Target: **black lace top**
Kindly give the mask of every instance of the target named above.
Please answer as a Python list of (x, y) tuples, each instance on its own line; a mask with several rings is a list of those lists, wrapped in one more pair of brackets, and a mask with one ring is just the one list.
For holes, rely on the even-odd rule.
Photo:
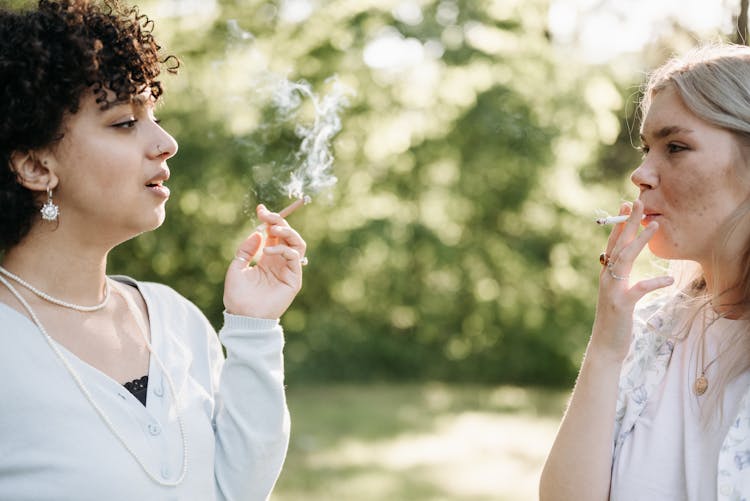
[(128, 390), (145, 406), (146, 404), (148, 381), (148, 374), (140, 378), (124, 384), (124, 387)]

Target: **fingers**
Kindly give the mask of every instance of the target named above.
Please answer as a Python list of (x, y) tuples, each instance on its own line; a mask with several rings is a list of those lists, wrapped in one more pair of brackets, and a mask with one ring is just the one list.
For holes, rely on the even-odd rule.
[(299, 233), (289, 226), (288, 225), (284, 226), (275, 225), (268, 228), (269, 236), (276, 237), (273, 243), (275, 244), (282, 243), (292, 248), (302, 257), (305, 255), (306, 247), (306, 243), (299, 234)]
[(602, 276), (608, 276), (613, 279), (619, 281), (627, 282), (635, 260), (658, 229), (658, 223), (652, 222), (639, 234), (630, 242), (626, 246), (619, 250), (619, 242), (614, 252), (615, 253), (606, 264), (602, 272)]
[(269, 211), (263, 204), (259, 204), (256, 208), (256, 213), (259, 219), (264, 223), (270, 226), (273, 225), (288, 225), (285, 219), (277, 213)]
[[(615, 225), (610, 233), (605, 251), (608, 256), (612, 256), (614, 248), (623, 230), (625, 225), (621, 223)], [(632, 210), (632, 204), (628, 203), (623, 203), (620, 208), (619, 214), (621, 215), (630, 214)]]
[[(643, 231), (639, 234), (620, 251), (616, 258), (613, 258), (604, 269), (603, 273), (603, 277), (608, 277), (615, 281), (623, 281), (626, 285), (634, 262), (637, 257), (643, 250), (649, 241), (655, 234), (658, 230), (659, 226), (657, 222), (650, 222)], [(661, 276), (654, 278), (640, 281), (631, 287), (627, 292), (628, 297), (633, 304), (645, 295), (652, 291), (672, 285), (674, 281), (673, 277), (669, 276)], [(635, 210), (628, 224), (637, 218), (640, 220), (640, 215)]]
[(276, 270), (274, 272), (278, 279), (292, 287), (299, 287), (301, 284), (300, 278), (302, 273), (302, 258), (296, 250), (290, 247), (283, 245), (277, 245), (275, 246), (265, 247), (263, 250), (264, 255), (282, 257), (286, 262), (286, 266)]
[[(620, 214), (630, 214), (628, 220), (624, 223), (617, 224), (610, 234), (605, 252), (608, 259), (612, 262), (617, 262), (621, 260), (621, 254), (624, 248), (628, 246), (637, 236), (643, 213), (643, 203), (637, 199), (632, 205), (627, 203), (622, 205), (620, 210)], [(644, 245), (649, 241), (645, 240)], [(642, 246), (638, 251), (642, 250)]]
[(637, 283), (630, 289), (631, 301), (636, 302), (641, 298), (647, 294), (658, 289), (670, 286), (674, 283), (674, 278), (670, 276), (662, 276), (644, 280)]
[(255, 232), (250, 235), (242, 242), (240, 244), (235, 254), (235, 257), (230, 265), (232, 266), (246, 267), (261, 248), (263, 241), (262, 234)]
[(617, 264), (621, 264), (627, 266), (631, 266), (637, 256), (641, 253), (648, 242), (658, 230), (658, 222), (650, 222), (644, 230), (622, 248), (618, 250), (616, 246), (613, 261)]
[(638, 233), (643, 213), (643, 204), (640, 200), (636, 200), (633, 204), (630, 212), (630, 216), (624, 225), (620, 236), (614, 249), (612, 255), (619, 256), (619, 249), (618, 247), (627, 245), (635, 238)]

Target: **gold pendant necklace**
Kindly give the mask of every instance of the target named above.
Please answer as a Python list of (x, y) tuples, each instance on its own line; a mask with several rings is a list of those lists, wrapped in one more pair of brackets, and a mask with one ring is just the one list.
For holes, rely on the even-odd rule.
[(694, 392), (698, 397), (704, 394), (708, 388), (708, 381), (705, 376), (705, 372), (702, 372), (700, 376), (696, 378), (693, 387)]
[(706, 312), (704, 309), (703, 316), (703, 327), (701, 332), (700, 361), (701, 372), (699, 376), (697, 376), (693, 384), (693, 391), (696, 396), (701, 396), (706, 393), (709, 386), (709, 382), (706, 376), (706, 373), (710, 366), (720, 358), (729, 348), (726, 348), (720, 351), (717, 349), (719, 352), (709, 363), (704, 365), (706, 346), (707, 329), (719, 318), (721, 318), (721, 314), (719, 317), (712, 320), (707, 325)]
[(704, 361), (706, 346), (707, 325), (706, 316), (706, 309), (703, 309), (702, 322), (700, 353), (700, 363), (701, 371), (699, 376), (695, 380), (693, 386), (693, 390), (696, 396), (702, 396), (707, 391), (709, 384), (708, 380), (706, 377), (706, 372), (709, 367), (718, 357), (718, 356), (712, 360), (706, 365), (704, 365)]

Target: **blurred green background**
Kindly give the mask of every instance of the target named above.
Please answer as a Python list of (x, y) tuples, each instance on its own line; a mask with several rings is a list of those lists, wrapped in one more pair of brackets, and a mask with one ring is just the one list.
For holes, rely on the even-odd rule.
[(274, 499), (405, 499), (534, 499), (538, 472), (551, 441), (586, 343), (593, 318), (600, 253), (608, 232), (592, 223), (598, 209), (616, 214), (620, 202), (636, 197), (627, 175), (638, 165), (636, 101), (644, 73), (670, 55), (702, 40), (734, 39), (740, 1), (685, 2), (520, 0), (145, 0), (138, 5), (156, 21), (156, 33), (165, 51), (182, 59), (178, 77), (164, 76), (167, 91), (160, 112), (164, 127), (179, 140), (180, 153), (170, 161), (172, 194), (164, 227), (120, 246), (111, 257), (109, 271), (167, 283), (196, 303), (219, 329), (224, 270), (241, 238), (255, 226), (253, 207), (260, 201), (277, 210), (289, 202), (272, 181), (288, 172), (300, 143), (293, 126), (259, 93), (258, 82), (268, 73), (308, 82), (323, 95), (333, 75), (352, 91), (342, 115), (342, 129), (333, 142), (337, 184), (289, 218), (310, 246), (303, 290), (283, 320), (286, 333), (286, 371), (294, 428), (290, 454)]
[[(167, 90), (160, 113), (164, 125), (180, 142), (180, 153), (170, 161), (172, 194), (164, 227), (121, 246), (111, 258), (111, 271), (168, 283), (195, 302), (220, 328), (222, 276), (237, 244), (255, 222), (253, 208), (258, 201), (278, 210), (290, 201), (268, 179), (285, 176), (299, 146), (291, 121), (284, 121), (260, 93), (259, 83), (268, 73), (309, 82), (318, 94), (327, 92), (331, 75), (352, 91), (342, 115), (342, 129), (332, 144), (338, 183), (289, 219), (308, 241), (310, 265), (306, 268), (304, 289), (284, 318), (288, 382), (453, 381), (570, 387), (591, 327), (599, 265), (596, 259), (608, 232), (592, 223), (598, 209), (617, 213), (620, 201), (635, 198), (627, 175), (638, 163), (634, 104), (644, 72), (671, 52), (693, 44), (698, 35), (680, 24), (684, 16), (651, 23), (635, 3), (631, 12), (616, 3), (533, 0), (328, 0), (241, 1), (147, 0), (140, 7), (157, 21), (155, 30), (166, 54), (177, 54), (183, 62), (178, 76), (163, 75)], [(625, 38), (628, 19), (640, 17), (642, 28), (652, 30), (646, 44), (594, 61), (560, 22), (570, 18), (584, 27), (585, 16), (605, 13), (609, 4), (621, 32), (601, 32), (601, 46)], [(737, 8), (715, 2), (713, 8), (731, 28)], [(717, 26), (708, 35), (730, 37)]]

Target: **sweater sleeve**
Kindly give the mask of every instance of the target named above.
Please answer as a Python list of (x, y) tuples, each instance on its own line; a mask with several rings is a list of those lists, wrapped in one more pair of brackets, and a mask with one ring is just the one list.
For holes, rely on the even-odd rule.
[(224, 313), (224, 325), (219, 334), (219, 339), (226, 349), (226, 361), (219, 349), (215, 355), (213, 381), (216, 399), (213, 423), (215, 431), (215, 480), (217, 500), (246, 501), (259, 501), (268, 499), (279, 475), (286, 455), (289, 440), (290, 424), (283, 383), (283, 332), (278, 320), (257, 319)]

